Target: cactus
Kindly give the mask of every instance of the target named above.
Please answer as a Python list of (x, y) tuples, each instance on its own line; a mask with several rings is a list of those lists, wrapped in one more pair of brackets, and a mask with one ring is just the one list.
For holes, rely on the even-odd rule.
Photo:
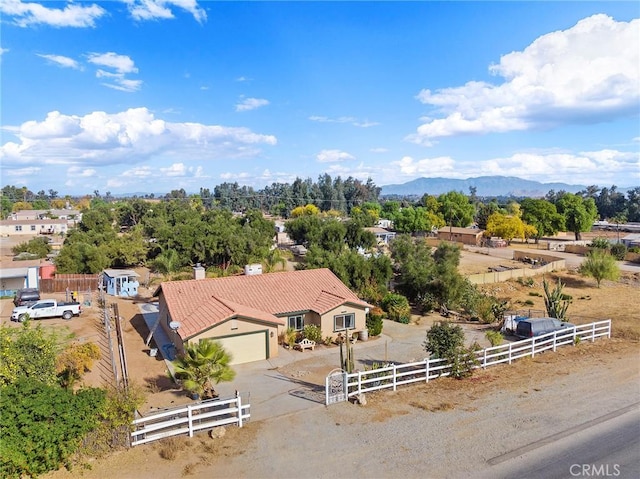
[(553, 290), (550, 290), (549, 285), (545, 278), (543, 278), (543, 284), (545, 295), (545, 304), (547, 313), (550, 317), (558, 319), (562, 321), (567, 321), (566, 314), (568, 307), (571, 302), (562, 292), (563, 285), (560, 279)]

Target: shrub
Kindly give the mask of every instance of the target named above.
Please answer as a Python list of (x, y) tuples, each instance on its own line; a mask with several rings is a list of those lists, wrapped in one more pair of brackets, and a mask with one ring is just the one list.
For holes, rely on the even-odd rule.
[(490, 330), (485, 333), (485, 336), (490, 343), (492, 347), (501, 345), (503, 342), (504, 338), (503, 334), (499, 331), (494, 330)]
[(406, 324), (410, 322), (410, 306), (406, 297), (402, 295), (393, 293), (387, 293), (382, 301), (382, 309), (387, 312), (389, 319), (398, 322)]
[(383, 311), (378, 307), (372, 309), (366, 319), (366, 326), (368, 330), (369, 336), (378, 336), (381, 334), (383, 327)]
[(598, 237), (593, 239), (589, 245), (593, 248), (600, 249), (607, 251), (610, 248), (611, 244), (607, 238), (602, 237)]
[(445, 358), (452, 357), (464, 344), (464, 332), (459, 325), (453, 326), (450, 322), (442, 321), (433, 325), (427, 332), (426, 339), (423, 343), (424, 350), (431, 354), (437, 358)]
[(319, 344), (323, 341), (321, 328), (316, 325), (312, 324), (304, 325), (303, 334), (304, 338), (306, 338)]
[(615, 257), (617, 259), (615, 260), (623, 261), (627, 252), (627, 249), (625, 245), (621, 243), (616, 243), (611, 246), (610, 251), (611, 255)]
[(298, 335), (297, 331), (293, 328), (290, 328), (290, 327), (285, 330), (284, 335), (284, 343), (289, 346), (290, 349), (294, 349), (293, 348), (297, 340)]
[(448, 359), (450, 360), (451, 364), (450, 376), (456, 379), (462, 379), (471, 376), (475, 367), (479, 364), (479, 362), (475, 354), (475, 348), (473, 347), (469, 348), (459, 347), (454, 352)]

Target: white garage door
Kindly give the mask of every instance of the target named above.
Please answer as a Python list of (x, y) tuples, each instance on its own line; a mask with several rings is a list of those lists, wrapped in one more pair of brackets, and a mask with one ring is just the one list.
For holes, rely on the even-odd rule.
[(221, 338), (216, 338), (216, 341), (220, 342), (227, 352), (232, 354), (232, 359), (231, 364), (238, 364), (267, 359), (267, 333), (264, 331)]

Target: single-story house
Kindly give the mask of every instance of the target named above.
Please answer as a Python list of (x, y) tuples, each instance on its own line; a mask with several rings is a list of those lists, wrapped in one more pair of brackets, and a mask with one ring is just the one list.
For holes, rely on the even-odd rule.
[(640, 246), (640, 233), (634, 233), (626, 235), (625, 236), (621, 238), (620, 242), (626, 246), (627, 248), (636, 247)]
[(66, 220), (72, 224), (74, 224), (82, 219), (82, 214), (79, 210), (71, 209), (48, 209), (46, 210), (21, 210), (11, 214), (8, 219), (15, 220), (24, 220), (49, 219), (61, 219)]
[(396, 233), (381, 227), (367, 227), (363, 230), (371, 232), (375, 235), (377, 243), (380, 244), (388, 244), (396, 237)]
[(102, 273), (103, 278), (102, 285), (107, 294), (114, 296), (127, 297), (138, 296), (139, 281), (138, 280), (139, 276), (135, 271), (126, 269), (105, 269)]
[(0, 236), (34, 236), (44, 234), (48, 235), (61, 234), (66, 234), (69, 228), (67, 220), (61, 219), (34, 219), (30, 220), (0, 220)]
[(462, 243), (468, 245), (481, 246), (484, 230), (473, 228), (450, 227), (448, 226), (439, 229), (437, 232), (437, 238), (442, 241), (450, 241)]
[(163, 282), (154, 294), (159, 300), (158, 323), (171, 339), (178, 353), (184, 352), (184, 344), (212, 338), (220, 342), (233, 357), (232, 362), (236, 364), (272, 358), (278, 356), (278, 337), (289, 327), (302, 332), (305, 325), (313, 324), (321, 328), (323, 337), (335, 337), (340, 333), (353, 333), (366, 329), (366, 316), (371, 305), (361, 300), (328, 269), (317, 269), (215, 278), (204, 278), (203, 268), (194, 268), (194, 280)]

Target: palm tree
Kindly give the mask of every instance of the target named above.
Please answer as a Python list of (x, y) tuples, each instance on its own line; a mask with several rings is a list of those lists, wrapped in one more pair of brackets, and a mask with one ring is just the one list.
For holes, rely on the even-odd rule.
[(232, 356), (224, 350), (221, 344), (210, 339), (204, 339), (197, 343), (186, 345), (184, 354), (178, 357), (174, 362), (176, 378), (182, 380), (184, 389), (204, 399), (213, 398), (218, 396), (214, 389), (213, 385), (223, 381), (232, 381), (235, 376), (235, 372), (229, 365)]
[(275, 271), (279, 264), (282, 270), (286, 269), (287, 260), (291, 259), (291, 252), (287, 250), (283, 250), (278, 248), (273, 248), (275, 249), (270, 250), (266, 258), (264, 258), (263, 263), (264, 268), (267, 273)]
[(167, 249), (161, 253), (154, 259), (152, 264), (154, 269), (158, 272), (165, 275), (171, 273), (178, 271), (181, 267), (179, 255), (175, 250), (171, 249)]

